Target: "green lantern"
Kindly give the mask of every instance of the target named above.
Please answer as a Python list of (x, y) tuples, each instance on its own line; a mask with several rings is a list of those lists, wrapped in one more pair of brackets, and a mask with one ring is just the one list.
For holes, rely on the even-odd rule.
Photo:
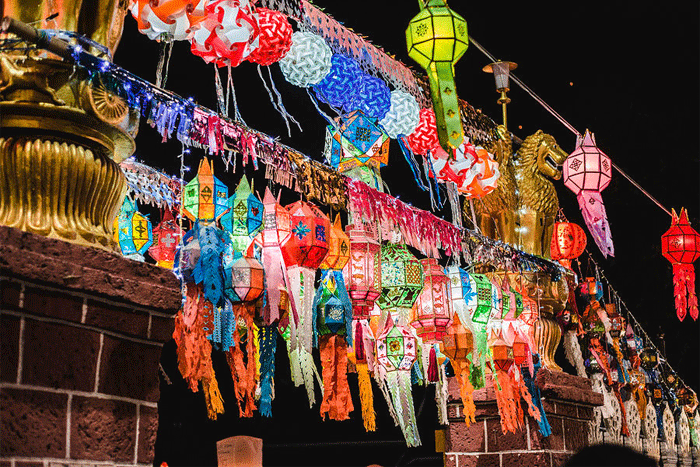
[(183, 195), (183, 213), (194, 222), (198, 220), (204, 223), (210, 223), (220, 219), (228, 210), (228, 188), (217, 178), (213, 175), (213, 163), (204, 158), (200, 163), (198, 173), (184, 188)]
[(382, 292), (377, 302), (378, 306), (383, 309), (394, 309), (399, 308), (410, 309), (414, 304), (423, 288), (423, 268), (419, 261), (410, 253), (405, 245), (397, 244), (388, 244), (381, 247), (381, 276)]
[(449, 153), (463, 142), (463, 132), (459, 109), (459, 105), (454, 78), (454, 65), (468, 49), (468, 39), (467, 24), (464, 18), (452, 11), (447, 5), (445, 0), (427, 0), (427, 5), (423, 0), (419, 0), (421, 10), (411, 21), (406, 31), (407, 48), (409, 56), (425, 69), (429, 77), (432, 99), (437, 121), (437, 128), (439, 140), (443, 148)]
[(221, 224), (224, 229), (232, 234), (233, 247), (235, 251), (243, 252), (247, 250), (256, 234), (262, 230), (263, 226), (263, 205), (261, 201), (252, 191), (247, 179), (244, 174), (233, 196), (228, 199), (228, 211), (221, 218)]

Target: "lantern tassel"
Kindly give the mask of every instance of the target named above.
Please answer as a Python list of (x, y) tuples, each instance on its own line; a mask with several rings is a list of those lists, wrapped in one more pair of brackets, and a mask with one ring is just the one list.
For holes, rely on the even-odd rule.
[(253, 322), (249, 304), (238, 304), (235, 308), (236, 321), (245, 321), (247, 327), (246, 350), (245, 355), (241, 347), (241, 336), (240, 331), (236, 330), (233, 334), (234, 345), (230, 347), (226, 353), (227, 361), (231, 370), (234, 386), (234, 391), (238, 404), (240, 417), (252, 417), (255, 407), (254, 400), (256, 384), (255, 377), (256, 372), (255, 353), (255, 347), (256, 341), (253, 336), (255, 324)]
[(695, 274), (693, 265), (685, 263), (673, 263), (674, 283), (674, 293), (676, 310), (679, 321), (683, 321), (688, 313), (696, 321), (698, 317), (698, 302), (695, 290)]
[[(463, 404), (463, 413), (465, 418), (465, 422), (467, 426), (475, 422), (475, 414), (476, 410), (473, 398), (473, 393), (474, 389), (470, 381), (470, 365), (468, 360), (459, 362), (459, 368), (455, 368), (455, 375), (458, 379), (460, 387), (460, 393)], [(453, 365), (457, 365), (457, 363), (453, 361)]]
[(356, 364), (358, 379), (359, 393), (362, 412), (363, 424), (366, 432), (372, 432), (376, 431), (376, 415), (374, 407), (373, 395), (368, 366), (366, 362), (359, 362)]
[(208, 418), (212, 420), (217, 420), (218, 415), (224, 413), (223, 400), (218, 385), (213, 368), (212, 368), (208, 377), (202, 380), (202, 385), (206, 403), (208, 415)]
[(339, 421), (348, 420), (350, 412), (354, 410), (347, 379), (347, 345), (345, 339), (334, 334), (328, 334), (320, 337), (320, 349), (324, 390), (320, 411), (321, 417), (325, 420), (327, 414), (330, 419)]
[(627, 421), (626, 409), (621, 396), (619, 385), (613, 385), (613, 392), (614, 392), (620, 407), (621, 413), (621, 434), (629, 438), (630, 433)]
[(416, 422), (415, 414), (411, 389), (411, 377), (409, 371), (396, 370), (387, 373), (386, 377), (393, 405), (397, 412), (399, 424), (404, 435), (407, 446), (412, 447), (420, 446), (421, 442)]
[(547, 437), (551, 435), (551, 426), (548, 421), (547, 416), (541, 401), (541, 394), (539, 389), (535, 383), (535, 378), (541, 366), (539, 359), (534, 365), (534, 372), (531, 374), (528, 368), (523, 368), (522, 374), (525, 385), (532, 398), (532, 401), (539, 412), (539, 418), (536, 419), (538, 423), (539, 431), (542, 436)]
[(614, 246), (612, 240), (610, 228), (607, 218), (606, 212), (601, 193), (597, 191), (589, 190), (583, 190), (576, 196), (585, 222), (596, 244), (599, 248), (604, 257), (610, 256), (614, 256)]
[(275, 369), (275, 355), (277, 343), (276, 335), (277, 335), (276, 327), (275, 325), (261, 327), (259, 335), (260, 363), (260, 384), (261, 392), (259, 406), (259, 410), (262, 416), (267, 417), (272, 417), (273, 384), (273, 380)]
[(354, 344), (355, 356), (357, 363), (362, 362), (366, 360), (366, 357), (364, 347), (364, 343), (363, 328), (362, 324), (360, 320), (355, 320), (355, 329)]
[(512, 377), (505, 371), (501, 370), (497, 370), (493, 382), (496, 393), (496, 398), (500, 416), (501, 426), (503, 433), (510, 432), (515, 433), (518, 429), (522, 427), (522, 410), (519, 403), (520, 394), (514, 393), (514, 382)]
[(438, 366), (435, 348), (432, 344), (430, 347), (427, 373), (428, 381), (431, 383), (436, 383), (438, 380)]
[(447, 399), (448, 397), (447, 378), (445, 372), (445, 365), (439, 365), (439, 376), (435, 390), (435, 398), (438, 411), (438, 423), (442, 425), (448, 425)]

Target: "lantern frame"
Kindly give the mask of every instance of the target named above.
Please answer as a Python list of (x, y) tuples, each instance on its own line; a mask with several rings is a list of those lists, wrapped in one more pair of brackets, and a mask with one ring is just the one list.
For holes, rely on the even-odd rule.
[(382, 309), (388, 309), (403, 308), (410, 309), (416, 301), (423, 288), (423, 269), (419, 260), (409, 252), (405, 244), (390, 243), (382, 246), (381, 251), (381, 276), (382, 292), (376, 303)]
[(453, 312), (449, 292), (450, 279), (445, 274), (435, 258), (427, 258), (419, 260), (423, 269), (424, 285), (421, 292), (413, 306), (411, 325), (415, 328), (418, 335), (425, 343), (438, 343), (447, 331), (447, 327), (451, 324)]
[(348, 293), (353, 303), (353, 315), (355, 319), (368, 319), (375, 302), (382, 293), (381, 280), (381, 246), (368, 226), (359, 223), (346, 226), (346, 232), (350, 240), (350, 257), (343, 270), (343, 274)]

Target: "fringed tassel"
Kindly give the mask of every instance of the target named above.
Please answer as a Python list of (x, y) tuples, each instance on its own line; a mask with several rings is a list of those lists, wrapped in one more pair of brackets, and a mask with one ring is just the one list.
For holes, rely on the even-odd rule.
[(448, 425), (447, 400), (448, 396), (447, 385), (447, 380), (445, 372), (445, 365), (441, 365), (439, 368), (439, 376), (435, 390), (435, 397), (438, 415), (438, 423), (441, 425)]
[(578, 376), (582, 377), (586, 377), (586, 372), (581, 349), (578, 339), (575, 331), (567, 331), (564, 335), (564, 345), (565, 355), (567, 359), (576, 369)]
[(224, 412), (223, 400), (221, 395), (215, 375), (213, 368), (210, 373), (209, 377), (202, 379), (202, 385), (207, 408), (208, 418), (212, 420), (216, 420), (219, 414), (223, 414)]
[(461, 361), (458, 365), (455, 361), (452, 362), (454, 370), (460, 386), (460, 393), (463, 404), (463, 412), (467, 426), (475, 422), (475, 414), (476, 410), (473, 398), (473, 394), (474, 388), (470, 380), (470, 365), (468, 361)]
[(438, 382), (438, 366), (435, 348), (432, 344), (430, 347), (429, 354), (427, 374), (427, 378), (430, 383), (434, 383)]
[(507, 432), (515, 432), (522, 427), (522, 410), (519, 403), (520, 394), (514, 394), (514, 383), (511, 376), (505, 371), (497, 369), (494, 380), (494, 387), (496, 390), (496, 398), (500, 416), (502, 430), (504, 434)]
[(622, 399), (618, 385), (613, 386), (613, 392), (614, 392), (620, 407), (621, 413), (621, 434), (628, 437), (630, 436), (630, 433), (627, 421), (626, 409)]
[(306, 389), (310, 407), (315, 403), (315, 390), (313, 378), (315, 369), (312, 355), (313, 325), (313, 306), (315, 274), (313, 270), (296, 266), (288, 268), (289, 288), (290, 296), (294, 302), (298, 320), (290, 319), (291, 331), (291, 348), (290, 361), (293, 381), (296, 387), (303, 384)]
[(320, 412), (323, 419), (328, 415), (330, 419), (339, 421), (348, 420), (350, 412), (354, 410), (347, 379), (347, 347), (345, 339), (339, 336), (332, 334), (320, 337), (320, 347), (324, 389)]
[(381, 391), (386, 403), (395, 426), (399, 426), (399, 418), (395, 408), (392, 402), (391, 396), (389, 392), (389, 383), (387, 382), (386, 375), (381, 376), (379, 371), (375, 371), (375, 379)]
[(697, 320), (698, 316), (698, 302), (695, 290), (695, 274), (693, 264), (674, 263), (673, 265), (674, 281), (674, 293), (677, 316), (680, 321), (684, 320), (688, 312), (693, 320)]
[(541, 363), (539, 361), (534, 364), (534, 370), (531, 376), (528, 368), (523, 368), (522, 374), (525, 385), (532, 398), (532, 402), (537, 409), (540, 416), (536, 419), (538, 422), (539, 431), (542, 436), (547, 437), (552, 433), (550, 424), (549, 423), (543, 406), (541, 400), (541, 394), (539, 389), (535, 383), (535, 378), (537, 373), (541, 367)]
[(355, 357), (358, 362), (366, 360), (364, 345), (363, 327), (361, 321), (355, 320), (354, 326), (355, 330), (354, 343)]
[(386, 377), (391, 395), (392, 403), (397, 413), (399, 423), (408, 447), (413, 447), (421, 446), (421, 442), (416, 422), (415, 414), (411, 389), (410, 376), (410, 372), (399, 370), (386, 373)]
[(373, 394), (368, 366), (366, 362), (360, 362), (358, 361), (356, 365), (358, 378), (359, 393), (364, 427), (367, 432), (372, 432), (376, 431), (376, 415), (374, 407)]
[(270, 326), (265, 326), (260, 329), (259, 347), (260, 349), (260, 382), (261, 393), (259, 405), (259, 410), (262, 416), (268, 417), (272, 417), (273, 381), (275, 369), (275, 356), (277, 340), (276, 337), (277, 331), (275, 325)]
[(246, 350), (245, 355), (241, 347), (241, 338), (240, 331), (234, 332), (233, 338), (234, 344), (226, 353), (227, 361), (231, 370), (234, 386), (234, 390), (238, 404), (240, 417), (252, 417), (255, 409), (255, 391), (256, 385), (255, 376), (256, 372), (255, 353), (255, 349), (256, 341), (253, 336), (255, 323), (254, 325), (249, 304), (238, 304), (235, 308), (236, 317), (238, 321), (242, 320), (246, 322), (247, 327)]

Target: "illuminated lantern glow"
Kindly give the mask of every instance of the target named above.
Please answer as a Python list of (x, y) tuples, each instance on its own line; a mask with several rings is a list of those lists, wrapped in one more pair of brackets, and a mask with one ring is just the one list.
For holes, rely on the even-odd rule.
[(221, 218), (221, 224), (224, 230), (231, 234), (234, 251), (245, 252), (251, 244), (253, 237), (263, 229), (263, 220), (264, 208), (260, 199), (253, 193), (246, 177), (243, 175), (233, 195), (227, 201), (228, 210)]
[(449, 279), (445, 274), (435, 258), (427, 258), (419, 261), (423, 268), (424, 278), (424, 286), (413, 307), (412, 327), (416, 328), (417, 334), (425, 343), (431, 344), (440, 342), (452, 320), (452, 309), (448, 291)]
[(124, 201), (117, 216), (114, 221), (114, 239), (125, 257), (139, 261), (144, 261), (143, 255), (153, 243), (153, 235), (151, 222), (136, 209), (134, 201), (128, 195)]
[(553, 229), (553, 233), (550, 250), (552, 260), (557, 260), (566, 268), (571, 269), (571, 261), (579, 257), (585, 250), (587, 243), (587, 239), (584, 230), (576, 224), (564, 221), (565, 222), (555, 222)]
[(579, 136), (577, 140), (576, 149), (568, 156), (563, 165), (563, 180), (566, 187), (573, 191), (576, 196), (586, 224), (601, 252), (605, 256), (614, 256), (614, 248), (601, 193), (608, 185), (611, 179), (612, 171), (611, 159), (596, 146), (594, 135), (587, 130), (583, 138)]
[(475, 174), (472, 182), (468, 185), (464, 194), (468, 198), (480, 198), (492, 192), (497, 186), (498, 179), (500, 178), (499, 164), (495, 161), (490, 153), (481, 147), (476, 147), (476, 160), (471, 169)]
[(157, 261), (157, 266), (173, 269), (174, 259), (176, 250), (181, 238), (182, 233), (170, 210), (165, 210), (160, 223), (152, 229), (153, 237), (153, 243), (148, 250), (151, 257)]
[(368, 117), (362, 111), (354, 111), (347, 116), (342, 123), (338, 125), (337, 129), (331, 125), (327, 126), (325, 152), (332, 166), (341, 172), (346, 173), (353, 168), (365, 166), (373, 168), (378, 172), (380, 167), (385, 166), (388, 161), (390, 141), (388, 135), (378, 126), (374, 120)]
[(419, 113), (419, 122), (412, 133), (406, 137), (406, 141), (415, 154), (426, 155), (429, 151), (434, 152), (440, 145), (436, 125), (436, 120), (434, 111), (429, 108), (422, 108)]
[(258, 7), (255, 11), (255, 15), (259, 28), (259, 43), (257, 47), (251, 51), (245, 60), (264, 66), (268, 66), (277, 62), (286, 55), (291, 47), (293, 30), (288, 20), (286, 15), (278, 11), (272, 10), (266, 8)]
[(661, 236), (663, 256), (673, 264), (675, 305), (678, 318), (682, 322), (688, 312), (695, 321), (698, 317), (698, 303), (695, 291), (695, 273), (693, 264), (700, 256), (700, 234), (691, 227), (687, 215), (687, 211), (683, 208), (678, 216), (672, 209), (672, 226)]
[(390, 109), (391, 103), (391, 92), (385, 82), (380, 79), (363, 73), (358, 81), (356, 92), (353, 100), (349, 106), (356, 110), (360, 110), (369, 117), (379, 120), (383, 119)]
[(224, 268), (228, 277), (225, 279), (230, 280), (230, 286), (232, 293), (232, 301), (237, 302), (248, 302), (253, 301), (260, 297), (264, 289), (264, 273), (262, 264), (256, 259), (238, 254), (236, 259), (229, 266)]
[(189, 11), (193, 9), (198, 0), (162, 0), (155, 2), (148, 0), (133, 0), (129, 9), (138, 23), (138, 28), (141, 33), (148, 36), (150, 40), (158, 40), (165, 35), (171, 40), (186, 40), (190, 26)]
[(463, 140), (463, 131), (454, 76), (454, 65), (468, 49), (467, 21), (448, 7), (445, 0), (429, 0), (425, 3), (420, 1), (421, 10), (410, 22), (406, 32), (406, 39), (408, 55), (427, 71), (430, 84), (432, 101), (437, 115), (437, 125), (440, 143), (447, 152), (460, 146)]
[(343, 270), (344, 277), (348, 292), (353, 302), (353, 318), (363, 320), (368, 319), (375, 302), (380, 296), (382, 292), (382, 286), (381, 260), (380, 253), (381, 247), (369, 226), (359, 223), (345, 227), (350, 240), (350, 257)]
[(287, 81), (292, 84), (299, 87), (308, 87), (320, 83), (331, 69), (332, 52), (322, 37), (309, 32), (302, 32), (298, 31), (293, 33), (292, 38), (292, 46), (286, 55), (279, 61), (280, 67)]
[(411, 134), (417, 126), (420, 120), (420, 108), (416, 100), (412, 95), (397, 89), (391, 92), (390, 101), (390, 109), (383, 118), (379, 122), (390, 138), (396, 139), (401, 135), (407, 136)]
[(458, 314), (456, 314), (451, 325), (447, 328), (447, 332), (442, 337), (442, 342), (440, 346), (441, 351), (449, 358), (453, 368), (455, 376), (460, 384), (460, 394), (462, 399), (465, 419), (467, 426), (475, 422), (475, 406), (472, 395), (474, 389), (470, 381), (469, 377), (471, 361), (474, 345), (472, 332), (465, 326), (461, 322)]
[(290, 214), (291, 226), (291, 237), (281, 246), (286, 267), (299, 266), (311, 269), (317, 269), (329, 251), (330, 229), (330, 220), (315, 206), (301, 200), (285, 207)]
[(342, 270), (348, 262), (350, 258), (350, 239), (343, 229), (339, 213), (330, 227), (330, 237), (328, 243), (328, 251), (320, 265), (320, 269), (325, 269)]
[(381, 252), (381, 277), (382, 293), (377, 301), (377, 305), (382, 309), (398, 310), (402, 312), (410, 312), (423, 288), (423, 268), (420, 262), (408, 250), (405, 244), (390, 244), (382, 245)]
[(362, 70), (355, 60), (340, 54), (334, 54), (331, 59), (331, 67), (328, 73), (314, 88), (316, 94), (319, 100), (337, 109), (341, 109), (345, 112), (350, 112), (356, 109), (353, 104), (355, 99), (362, 75)]
[(183, 193), (183, 212), (187, 217), (193, 221), (200, 221), (204, 223), (210, 223), (219, 220), (228, 210), (228, 187), (213, 175), (213, 163), (204, 158), (200, 162), (198, 173), (185, 187)]

